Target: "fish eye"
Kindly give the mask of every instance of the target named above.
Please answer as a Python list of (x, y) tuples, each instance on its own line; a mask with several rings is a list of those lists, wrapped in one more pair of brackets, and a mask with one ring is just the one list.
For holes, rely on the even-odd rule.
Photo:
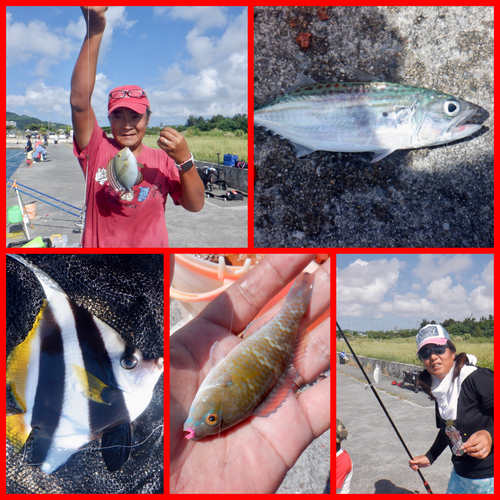
[(216, 425), (219, 421), (219, 415), (212, 413), (213, 414), (209, 414), (206, 418), (206, 423), (211, 426), (212, 426)]
[(447, 100), (444, 104), (444, 112), (446, 116), (452, 117), (457, 116), (460, 111), (460, 106), (458, 102), (456, 101), (451, 100)]
[(121, 360), (121, 365), (124, 369), (129, 370), (135, 368), (138, 362), (138, 358), (132, 355), (128, 355), (130, 356), (124, 356)]

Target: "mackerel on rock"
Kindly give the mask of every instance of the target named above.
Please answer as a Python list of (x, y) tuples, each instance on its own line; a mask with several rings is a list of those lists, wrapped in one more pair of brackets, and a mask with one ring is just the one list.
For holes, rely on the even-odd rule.
[(297, 158), (318, 150), (324, 151), (354, 153), (371, 152), (375, 154), (372, 163), (381, 160), (396, 150), (435, 146), (458, 140), (473, 134), (482, 127), (478, 124), (464, 123), (475, 114), (479, 107), (469, 102), (438, 91), (395, 83), (381, 82), (374, 76), (354, 68), (348, 68), (362, 81), (353, 83), (319, 83), (304, 75), (299, 74), (297, 83), (281, 97), (255, 110), (254, 115), (255, 125), (263, 127), (290, 141), (296, 148)]

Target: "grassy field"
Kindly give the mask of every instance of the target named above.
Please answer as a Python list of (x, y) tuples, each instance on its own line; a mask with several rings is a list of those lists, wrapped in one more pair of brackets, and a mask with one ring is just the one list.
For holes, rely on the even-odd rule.
[[(414, 337), (406, 339), (388, 340), (358, 339), (349, 341), (356, 355), (416, 365), (421, 367), (422, 363), (416, 354), (416, 345)], [(477, 366), (485, 367), (493, 370), (494, 354), (494, 343), (475, 343), (471, 340), (467, 341), (462, 341), (458, 340), (453, 342), (458, 353), (464, 352), (472, 354), (478, 358)], [(337, 351), (345, 350), (347, 354), (350, 354), (349, 349), (344, 341), (337, 341)]]
[[(238, 160), (248, 162), (248, 138), (247, 134), (237, 136), (230, 132), (225, 133), (220, 131), (200, 132), (198, 136), (189, 131), (181, 132), (185, 137), (190, 149), (195, 159), (215, 163), (217, 163), (217, 153), (220, 153), (220, 163), (223, 163), (223, 154), (233, 154), (238, 156)], [(146, 135), (143, 140), (144, 145), (153, 148), (160, 148), (157, 144), (158, 136), (150, 136)]]

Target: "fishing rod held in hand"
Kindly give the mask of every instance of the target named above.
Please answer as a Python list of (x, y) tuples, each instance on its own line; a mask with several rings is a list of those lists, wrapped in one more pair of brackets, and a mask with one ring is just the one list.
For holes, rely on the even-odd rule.
[[(407, 446), (399, 432), (391, 417), (368, 376), (365, 371), (353, 350), (346, 337), (338, 322), (336, 322), (337, 328), (340, 332), (351, 352), (358, 365), (365, 377), (374, 394), (391, 424), (408, 455), (413, 461), (413, 457)], [(418, 473), (426, 489), (429, 494), (433, 494), (430, 486), (419, 469), (417, 469), (417, 473)]]

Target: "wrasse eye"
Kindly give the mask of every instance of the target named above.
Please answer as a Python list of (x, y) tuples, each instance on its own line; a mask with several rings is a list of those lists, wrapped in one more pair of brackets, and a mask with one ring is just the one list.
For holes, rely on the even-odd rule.
[(209, 414), (206, 418), (206, 423), (211, 426), (212, 426), (216, 425), (219, 421), (219, 417), (217, 414), (211, 413), (213, 414)]
[(460, 111), (460, 106), (458, 102), (453, 100), (446, 100), (444, 104), (444, 112), (447, 116), (452, 117), (456, 116)]

